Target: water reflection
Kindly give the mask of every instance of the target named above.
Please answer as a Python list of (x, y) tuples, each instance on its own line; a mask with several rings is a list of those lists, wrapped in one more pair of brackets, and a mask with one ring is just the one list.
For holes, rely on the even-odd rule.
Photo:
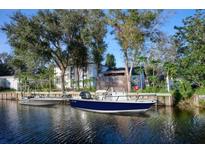
[(74, 109), (67, 105), (61, 105), (50, 107), (36, 107), (19, 105), (15, 102), (0, 102), (0, 143), (205, 143), (205, 111), (197, 109), (190, 111), (181, 111), (170, 107), (164, 108), (154, 107), (149, 111), (145, 113), (135, 114), (101, 114), (83, 111)]

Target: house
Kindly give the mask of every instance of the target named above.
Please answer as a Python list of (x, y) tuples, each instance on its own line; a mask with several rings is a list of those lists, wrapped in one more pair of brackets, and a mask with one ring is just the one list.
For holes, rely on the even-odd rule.
[[(101, 73), (98, 78), (97, 81), (97, 89), (105, 89), (111, 87), (112, 87), (117, 91), (126, 91), (127, 87), (125, 73), (125, 68), (117, 68), (115, 69), (108, 70), (106, 71)], [(137, 87), (141, 88), (145, 87), (145, 73), (140, 73), (139, 69), (136, 66), (132, 71), (132, 78), (131, 80), (132, 86), (139, 86)]]
[(18, 88), (19, 85), (18, 82), (19, 84), (18, 78), (17, 78), (13, 75), (11, 76), (0, 76), (0, 89), (13, 89), (18, 90), (19, 86)]
[[(101, 71), (97, 77), (97, 72), (96, 65), (93, 63), (89, 63), (91, 64), (88, 64), (87, 68), (81, 68), (79, 72), (80, 88), (87, 87), (94, 87), (97, 89), (107, 89), (108, 87), (112, 87), (116, 90), (122, 91), (124, 90), (125, 91), (127, 86), (126, 83), (125, 72), (125, 68), (121, 68), (109, 69), (105, 66), (101, 66)], [(69, 66), (66, 71), (65, 76), (65, 83), (66, 89), (76, 89), (77, 87), (77, 77), (78, 79), (77, 72), (77, 68), (74, 66)], [(143, 71), (143, 73), (139, 73), (139, 68), (135, 67), (132, 72), (132, 86), (137, 86), (141, 88), (145, 87), (145, 75)], [(55, 67), (55, 78), (54, 82), (56, 86), (57, 89), (61, 89), (61, 70), (57, 67)]]
[[(80, 88), (87, 87), (96, 87), (96, 82), (97, 72), (96, 65), (93, 63), (89, 63), (86, 67), (79, 69), (79, 76), (80, 84)], [(77, 88), (77, 83), (78, 75), (77, 68), (74, 66), (68, 66), (68, 67), (65, 73), (65, 83), (66, 89), (73, 89)], [(54, 82), (57, 89), (61, 89), (61, 70), (57, 67), (54, 68), (55, 76)]]

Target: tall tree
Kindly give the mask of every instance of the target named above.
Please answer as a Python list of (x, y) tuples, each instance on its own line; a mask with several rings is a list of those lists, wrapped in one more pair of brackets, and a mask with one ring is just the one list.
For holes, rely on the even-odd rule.
[(88, 62), (88, 53), (87, 49), (88, 50), (85, 45), (84, 45), (82, 41), (78, 40), (79, 41), (72, 42), (69, 47), (71, 51), (72, 51), (70, 55), (72, 58), (72, 64), (76, 67), (77, 71), (77, 86), (79, 90), (80, 87), (80, 69), (84, 70), (82, 69), (85, 67), (86, 69)]
[(84, 10), (84, 14), (87, 22), (86, 27), (83, 34), (84, 34), (84, 40), (89, 47), (90, 55), (91, 55), (90, 57), (91, 61), (95, 63), (97, 68), (97, 76), (100, 71), (101, 67), (101, 62), (102, 64), (104, 54), (107, 47), (107, 46), (104, 39), (107, 32), (107, 24), (105, 19), (105, 15), (103, 11), (101, 10)]
[[(175, 68), (174, 66), (176, 62), (177, 58), (176, 46), (172, 37), (168, 36), (161, 32), (160, 32), (156, 34), (155, 40), (153, 43), (153, 45), (151, 45), (149, 51), (150, 51), (148, 55), (147, 53), (148, 59), (148, 64), (146, 68), (146, 70), (150, 68), (150, 70), (153, 72), (149, 74), (147, 74), (147, 78), (149, 79), (149, 83), (154, 86), (159, 85), (164, 86), (163, 80), (164, 82), (164, 78), (166, 75), (167, 81), (167, 85), (168, 89), (170, 89), (169, 86), (170, 78), (176, 77), (175, 76), (173, 70)], [(153, 81), (155, 81), (154, 85), (153, 82)]]
[(158, 12), (150, 11), (129, 10), (111, 10), (109, 16), (108, 21), (110, 25), (114, 28), (114, 32), (116, 36), (116, 38), (121, 46), (123, 53), (125, 65), (125, 74), (127, 81), (127, 91), (130, 92), (131, 88), (131, 74), (134, 63), (135, 60), (132, 58), (139, 54), (140, 49), (141, 49), (146, 37), (152, 32), (148, 30), (155, 24), (158, 14)]
[(63, 94), (65, 91), (65, 77), (64, 79), (66, 69), (70, 63), (70, 46), (71, 42), (76, 41), (78, 36), (82, 29), (84, 24), (84, 18), (79, 14), (77, 10), (41, 10), (34, 16), (28, 17), (19, 12), (15, 13), (11, 18), (12, 19), (10, 24), (5, 24), (3, 28), (2, 28), (6, 33), (8, 37), (10, 43), (12, 47), (14, 47), (16, 51), (21, 52), (29, 52), (36, 53), (40, 56), (48, 59), (52, 62), (55, 62), (56, 66), (61, 70), (61, 82)]
[(167, 61), (167, 62), (164, 63), (164, 68), (166, 72), (167, 80), (167, 89), (169, 93), (170, 89), (170, 77), (172, 80), (174, 76), (175, 78), (177, 69), (176, 64), (172, 63)]
[(145, 71), (146, 73), (145, 68), (145, 66), (147, 61), (147, 57), (143, 56), (139, 56), (136, 58), (137, 64), (139, 67), (140, 68), (136, 70), (139, 72), (140, 72), (140, 84), (141, 90), (143, 87), (143, 76), (141, 76), (145, 73), (146, 75)]
[(179, 65), (178, 69), (181, 77), (191, 82), (196, 84), (201, 87), (205, 87), (205, 51), (204, 53), (205, 47), (205, 27), (204, 29), (205, 21), (205, 11), (203, 10), (197, 10), (195, 14), (192, 16), (188, 17), (183, 20), (183, 26), (179, 27), (175, 27), (176, 31), (175, 37), (175, 41), (177, 45), (178, 57), (179, 62), (178, 60)]
[(115, 58), (113, 54), (109, 54), (109, 52), (106, 56), (106, 60), (105, 65), (109, 68), (111, 69), (116, 67), (116, 65)]

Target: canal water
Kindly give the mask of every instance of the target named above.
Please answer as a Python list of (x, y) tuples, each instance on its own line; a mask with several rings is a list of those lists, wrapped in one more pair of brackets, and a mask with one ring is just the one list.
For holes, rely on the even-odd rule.
[(58, 105), (50, 107), (36, 107), (19, 105), (17, 102), (6, 102), (0, 101), (0, 143), (205, 143), (205, 112), (197, 109), (191, 112), (179, 110), (167, 107), (168, 108), (158, 108), (154, 107), (146, 113), (136, 114), (102, 114), (83, 111), (71, 108), (69, 105)]

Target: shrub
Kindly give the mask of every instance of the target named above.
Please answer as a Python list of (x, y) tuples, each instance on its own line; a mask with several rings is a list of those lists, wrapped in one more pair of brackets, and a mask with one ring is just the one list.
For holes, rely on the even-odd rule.
[(174, 101), (176, 104), (183, 100), (189, 99), (189, 98), (193, 95), (194, 91), (191, 86), (191, 83), (185, 80), (179, 80), (181, 81), (176, 81), (175, 80), (173, 93)]
[(173, 92), (173, 96), (175, 104), (179, 103), (182, 99), (182, 95), (178, 89), (177, 89)]
[(134, 91), (132, 92), (145, 93), (163, 93), (167, 92), (166, 88), (159, 87), (161, 88), (157, 87), (147, 87), (144, 89), (140, 89), (137, 91), (132, 90)]
[(182, 95), (182, 99), (190, 98), (193, 94), (194, 91), (193, 90), (191, 86), (191, 83), (185, 80), (182, 80), (175, 82), (174, 87), (175, 91), (178, 90), (177, 92), (178, 92)]
[(204, 99), (200, 99), (199, 102), (200, 105), (205, 105), (205, 100)]
[(96, 90), (96, 88), (94, 87), (83, 87), (85, 88), (81, 88), (76, 91), (86, 91), (95, 92)]
[(0, 92), (11, 92), (9, 91), (13, 92), (11, 91), (16, 91), (16, 89), (10, 88), (6, 88), (0, 87)]
[(205, 95), (205, 87), (199, 87), (201, 88), (197, 88), (195, 91), (195, 94), (201, 95)]

